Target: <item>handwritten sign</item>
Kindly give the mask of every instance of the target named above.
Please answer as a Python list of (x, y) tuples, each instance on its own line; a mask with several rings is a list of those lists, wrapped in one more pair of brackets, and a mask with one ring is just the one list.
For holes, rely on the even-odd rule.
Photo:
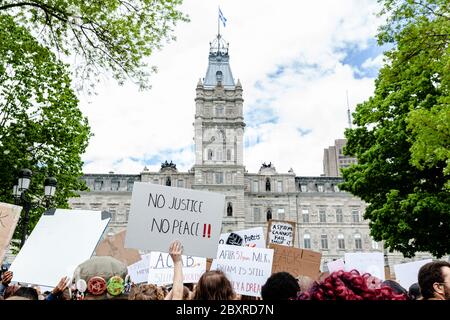
[(354, 269), (358, 270), (361, 274), (365, 273), (369, 273), (374, 276), (384, 281), (385, 280), (384, 263), (384, 257), (383, 253), (379, 252), (371, 252), (367, 253), (360, 252), (362, 253), (345, 253), (344, 259), (345, 261), (345, 271), (350, 271)]
[(13, 236), (15, 229), (19, 219), (22, 207), (6, 203), (0, 203), (0, 263), (2, 262), (7, 251), (11, 240)]
[(95, 251), (96, 256), (111, 256), (124, 263), (128, 266), (132, 264), (141, 260), (141, 257), (138, 250), (134, 249), (128, 249), (124, 247), (124, 243), (126, 234), (126, 229), (120, 232), (111, 236), (108, 235), (104, 240), (99, 243)]
[(147, 255), (142, 255), (141, 260), (135, 263), (128, 266), (128, 274), (129, 274), (132, 281), (133, 282), (137, 284), (138, 283), (147, 283), (148, 279), (150, 264), (150, 254), (145, 254)]
[(327, 262), (328, 272), (331, 273), (336, 271), (345, 270), (345, 264), (343, 259), (341, 258), (336, 260)]
[[(148, 283), (159, 285), (169, 284), (173, 283), (173, 261), (169, 254), (161, 252), (152, 252), (150, 255), (150, 266), (148, 276)], [(206, 270), (206, 258), (202, 258), (182, 255), (183, 273), (183, 283), (197, 283), (201, 276)]]
[(422, 260), (406, 263), (394, 265), (394, 270), (397, 282), (403, 287), (408, 290), (411, 285), (418, 282), (418, 274), (421, 267), (426, 264), (433, 261), (431, 259)]
[(314, 279), (317, 279), (320, 273), (321, 253), (303, 249), (293, 248), (281, 245), (269, 244), (269, 248), (274, 249), (274, 258), (272, 271), (273, 273), (280, 272), (288, 272), (295, 277), (302, 275), (308, 276)]
[(257, 297), (261, 297), (261, 288), (265, 283), (271, 274), (273, 257), (273, 250), (264, 248), (253, 248), (229, 245), (219, 245), (217, 257), (213, 262), (211, 266), (211, 270), (220, 270), (224, 272), (232, 284), (236, 293)]
[(146, 250), (167, 252), (169, 244), (175, 239), (180, 240), (184, 247), (184, 254), (200, 257), (212, 258), (216, 256), (225, 205), (225, 196), (221, 194), (180, 188), (171, 187), (139, 182), (135, 182), (133, 191), (125, 243), (125, 247)]
[(252, 228), (243, 230), (235, 231), (231, 233), (226, 233), (220, 235), (219, 244), (237, 245), (242, 246), (254, 247), (265, 248), (266, 246), (263, 228), (261, 227)]
[(268, 244), (272, 243), (281, 245), (290, 246), (294, 246), (295, 232), (295, 227), (296, 223), (295, 222), (279, 220), (269, 220), (268, 225), (267, 232), (267, 236)]

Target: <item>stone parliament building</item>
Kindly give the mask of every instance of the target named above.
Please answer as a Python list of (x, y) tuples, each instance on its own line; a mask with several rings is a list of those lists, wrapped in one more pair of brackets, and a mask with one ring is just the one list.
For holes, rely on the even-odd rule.
[[(158, 172), (151, 172), (146, 168), (139, 174), (86, 174), (82, 177), (91, 191), (80, 193), (80, 197), (70, 199), (70, 206), (75, 209), (108, 210), (113, 216), (106, 233), (115, 233), (126, 228), (130, 207), (133, 185), (136, 181), (222, 193), (226, 195), (226, 204), (223, 213), (222, 232), (258, 227), (266, 228), (268, 219), (290, 220), (296, 222), (296, 233), (295, 246), (322, 252), (322, 263), (343, 257), (345, 252), (360, 252), (383, 251), (382, 243), (373, 241), (370, 235), (368, 222), (362, 218), (367, 204), (349, 193), (339, 190), (338, 185), (343, 179), (339, 177), (310, 177), (296, 176), (292, 169), (285, 173), (278, 172), (272, 163), (262, 165), (257, 173), (248, 173), (244, 165), (244, 132), (245, 126), (243, 114), (244, 101), (242, 97), (243, 88), (239, 80), (235, 82), (230, 68), (228, 46), (219, 34), (210, 46), (209, 61), (205, 78), (197, 83), (196, 87), (194, 132), (195, 150), (195, 163), (188, 172), (179, 172), (174, 163), (165, 161)], [(400, 253), (385, 253), (385, 262), (391, 266), (396, 263), (407, 261)]]

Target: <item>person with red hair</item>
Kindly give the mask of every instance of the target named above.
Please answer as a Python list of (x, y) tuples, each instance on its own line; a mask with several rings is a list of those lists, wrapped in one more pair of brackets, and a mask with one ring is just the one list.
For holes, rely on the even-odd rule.
[(407, 299), (404, 295), (396, 294), (389, 286), (369, 286), (369, 280), (371, 276), (368, 274), (361, 275), (356, 269), (348, 272), (342, 270), (334, 272), (320, 282), (315, 282), (308, 292), (303, 292), (298, 295), (297, 300), (405, 300)]

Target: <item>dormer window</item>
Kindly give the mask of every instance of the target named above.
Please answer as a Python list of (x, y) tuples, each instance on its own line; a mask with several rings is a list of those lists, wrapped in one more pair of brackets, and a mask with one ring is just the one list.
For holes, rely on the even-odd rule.
[(221, 72), (220, 70), (216, 72), (216, 79), (218, 83), (221, 83), (223, 78), (223, 75), (222, 70)]

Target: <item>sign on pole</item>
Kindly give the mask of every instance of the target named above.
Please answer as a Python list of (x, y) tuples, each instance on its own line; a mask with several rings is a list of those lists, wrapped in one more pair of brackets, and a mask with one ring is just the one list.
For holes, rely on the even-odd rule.
[(418, 282), (418, 273), (421, 267), (426, 264), (433, 261), (431, 259), (422, 260), (406, 263), (394, 265), (394, 269), (396, 280), (402, 287), (408, 290), (411, 285)]
[(271, 243), (288, 246), (294, 246), (295, 233), (295, 229), (296, 223), (291, 221), (277, 220), (268, 220), (267, 237), (267, 243), (269, 244)]
[(361, 274), (368, 273), (384, 281), (385, 280), (384, 263), (384, 257), (383, 253), (379, 252), (372, 252), (366, 253), (360, 252), (362, 253), (345, 253), (344, 259), (345, 261), (345, 271), (350, 271), (354, 269), (358, 270)]
[(211, 270), (220, 270), (224, 272), (232, 284), (235, 292), (240, 294), (259, 297), (261, 296), (261, 288), (265, 283), (271, 274), (273, 258), (273, 250), (264, 248), (253, 248), (229, 245), (219, 245), (217, 257), (213, 262), (211, 266)]
[(3, 261), (4, 257), (6, 254), (17, 224), (21, 213), (22, 207), (6, 203), (0, 202), (0, 265)]
[[(174, 272), (172, 259), (169, 254), (161, 252), (152, 252), (150, 255), (150, 266), (148, 276), (148, 283), (160, 285), (172, 284)], [(206, 258), (202, 258), (182, 255), (183, 273), (183, 283), (197, 283), (201, 276), (206, 270)]]
[(200, 257), (212, 257), (216, 256), (225, 205), (225, 195), (216, 193), (164, 186), (147, 183), (135, 182), (134, 184), (125, 244), (125, 247), (146, 250), (167, 252), (171, 242), (176, 239), (180, 240), (184, 247), (184, 254)]
[(111, 215), (105, 211), (55, 209), (47, 211), (43, 214), (9, 269), (15, 273), (12, 281), (49, 287), (55, 287), (61, 278), (65, 276), (72, 277), (77, 266), (91, 257), (97, 244), (109, 222)]
[(95, 250), (96, 256), (110, 256), (124, 263), (128, 266), (141, 260), (141, 256), (138, 250), (134, 249), (125, 248), (124, 245), (126, 233), (126, 229), (113, 235), (107, 235), (105, 239), (99, 243)]
[(272, 273), (281, 272), (288, 272), (295, 277), (302, 275), (308, 276), (316, 280), (319, 277), (320, 271), (321, 253), (303, 249), (287, 247), (283, 245), (269, 244), (269, 248), (274, 249), (274, 255)]
[(265, 248), (266, 245), (263, 228), (261, 227), (252, 228), (243, 230), (235, 231), (231, 233), (222, 233), (219, 240), (219, 244), (224, 244), (244, 246), (253, 247)]

